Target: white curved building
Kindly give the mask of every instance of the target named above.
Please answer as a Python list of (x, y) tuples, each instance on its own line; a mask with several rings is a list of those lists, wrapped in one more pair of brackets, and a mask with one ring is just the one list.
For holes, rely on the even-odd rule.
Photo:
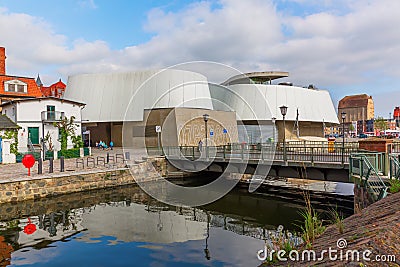
[[(92, 74), (85, 74), (70, 76), (68, 79), (67, 89), (65, 95), (65, 99), (78, 100), (84, 100), (87, 108), (82, 111), (83, 120), (87, 120), (90, 122), (120, 122), (124, 120), (131, 121), (143, 121), (144, 110), (163, 108), (186, 107), (212, 109), (212, 105), (208, 85), (207, 78), (201, 74), (182, 70), (167, 69), (165, 70), (152, 70), (120, 73)], [(132, 98), (133, 111), (128, 113), (126, 118), (125, 114)]]
[[(220, 86), (209, 84), (207, 79), (204, 75), (194, 72), (172, 69), (167, 69), (162, 71), (154, 70), (122, 73), (92, 74), (69, 76), (65, 98), (86, 103), (86, 107), (82, 112), (83, 124), (94, 134), (92, 140), (114, 141), (116, 146), (121, 146), (122, 122), (131, 122), (129, 136), (144, 138), (150, 137), (154, 139), (150, 145), (156, 145), (158, 138), (154, 129), (156, 125), (163, 125), (170, 130), (170, 134), (175, 136), (172, 141), (168, 136), (167, 145), (197, 145), (198, 140), (205, 135), (204, 123), (201, 115), (207, 113), (219, 123), (215, 128), (220, 128), (222, 132), (232, 134), (226, 142), (263, 142), (268, 136), (272, 136), (272, 127), (268, 127), (268, 134), (260, 133), (260, 127), (254, 126), (239, 127), (239, 134), (235, 120), (241, 120), (243, 125), (272, 125), (271, 118), (275, 118), (280, 140), (283, 136), (283, 125), (279, 107), (283, 105), (288, 106), (288, 112), (286, 116), (286, 139), (296, 139), (300, 136), (323, 136), (323, 127), (339, 123), (329, 92), (322, 90), (293, 86), (289, 83), (274, 85), (270, 84), (272, 80), (289, 76), (287, 72), (255, 72), (232, 77)], [(250, 133), (245, 138), (241, 138), (243, 129)], [(294, 134), (296, 126), (298, 134)], [(167, 118), (172, 115), (172, 121)], [(169, 125), (164, 125), (166, 120)], [(190, 136), (184, 136), (187, 132)]]

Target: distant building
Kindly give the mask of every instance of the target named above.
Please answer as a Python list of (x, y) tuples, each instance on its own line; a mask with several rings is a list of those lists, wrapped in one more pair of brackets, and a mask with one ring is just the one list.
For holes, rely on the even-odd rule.
[(356, 95), (346, 96), (339, 101), (338, 110), (338, 117), (340, 122), (342, 122), (341, 113), (344, 112), (346, 113), (345, 124), (348, 132), (349, 125), (356, 121), (357, 121), (357, 134), (362, 133), (367, 131), (367, 121), (374, 120), (374, 105), (373, 101), (372, 96), (368, 96), (367, 94)]
[(19, 99), (37, 97), (41, 97), (42, 94), (34, 78), (16, 76), (8, 75), (6, 73), (6, 65), (5, 60), (6, 62), (5, 48), (0, 46), (0, 104), (3, 102)]
[(393, 118), (396, 122), (396, 127), (400, 127), (400, 107), (395, 107), (393, 114)]
[(47, 87), (42, 84), (39, 74), (36, 80), (36, 82), (40, 89), (44, 97), (52, 97), (61, 98), (63, 97), (65, 92), (66, 86), (61, 80), (61, 79), (57, 82)]

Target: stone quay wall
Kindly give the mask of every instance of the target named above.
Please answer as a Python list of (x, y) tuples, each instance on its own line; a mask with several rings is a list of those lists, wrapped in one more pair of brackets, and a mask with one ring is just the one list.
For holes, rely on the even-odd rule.
[(124, 168), (105, 170), (100, 170), (87, 172), (65, 173), (51, 176), (25, 177), (17, 179), (0, 181), (0, 203), (15, 202), (59, 195), (96, 189), (115, 187), (125, 185), (134, 184), (138, 181), (155, 181), (160, 179), (160, 173), (162, 176), (165, 172), (162, 160), (153, 160), (151, 161), (146, 161), (130, 166), (130, 168)]

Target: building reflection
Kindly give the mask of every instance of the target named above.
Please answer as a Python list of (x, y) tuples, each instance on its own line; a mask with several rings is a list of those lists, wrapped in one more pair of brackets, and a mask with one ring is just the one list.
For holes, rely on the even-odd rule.
[[(204, 240), (203, 247), (198, 250), (203, 250), (205, 259), (211, 260), (213, 255), (210, 250), (210, 240), (213, 244), (211, 228), (219, 228), (224, 231), (228, 231), (260, 240), (264, 240), (267, 232), (273, 230), (283, 221), (296, 222), (297, 207), (289, 206), (285, 202), (273, 201), (257, 196), (245, 195), (241, 193), (231, 193), (219, 201), (204, 207), (198, 207), (194, 208), (169, 206), (150, 198), (137, 187), (116, 188), (113, 192), (103, 191), (68, 195), (45, 199), (40, 202), (30, 202), (5, 205), (0, 205), (0, 235), (4, 236), (1, 246), (10, 245), (7, 251), (19, 250), (24, 247), (45, 248), (57, 241), (67, 241), (74, 237), (76, 241), (89, 243), (99, 242), (99, 238), (111, 245), (123, 242), (143, 242), (157, 244), (169, 244), (194, 240)], [(25, 234), (22, 230), (28, 223), (28, 216), (38, 229), (30, 235)]]

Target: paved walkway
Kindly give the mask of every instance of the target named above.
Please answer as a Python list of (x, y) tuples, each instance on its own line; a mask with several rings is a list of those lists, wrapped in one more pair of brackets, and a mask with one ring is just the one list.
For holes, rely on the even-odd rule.
[[(82, 164), (77, 165), (77, 158), (69, 159), (65, 159), (64, 168), (65, 166), (65, 173), (70, 173), (86, 171), (101, 170), (107, 170), (115, 168), (121, 168), (127, 166), (120, 158), (116, 163), (116, 154), (123, 154), (122, 148), (115, 148), (112, 150), (105, 150), (94, 148), (92, 148), (92, 158), (94, 158), (96, 164), (95, 167), (91, 167), (94, 165), (89, 163), (89, 168), (87, 165), (87, 160), (88, 156), (83, 158), (85, 165), (83, 169)], [(9, 180), (20, 180), (20, 178), (24, 178), (28, 177), (28, 170), (24, 167), (22, 163), (16, 163), (14, 164), (0, 164), (0, 181)], [(49, 162), (47, 159), (43, 164), (43, 174), (41, 175), (38, 174), (38, 164), (36, 161), (34, 166), (31, 169), (31, 177), (48, 176), (49, 174)], [(110, 164), (105, 164), (105, 165), (100, 162), (97, 165), (97, 157), (104, 157), (105, 160), (108, 152), (110, 156), (114, 156), (114, 163), (110, 159)], [(60, 159), (54, 160), (53, 171), (54, 174), (62, 174), (60, 171)], [(141, 157), (137, 154), (131, 154), (131, 160), (136, 160)]]

